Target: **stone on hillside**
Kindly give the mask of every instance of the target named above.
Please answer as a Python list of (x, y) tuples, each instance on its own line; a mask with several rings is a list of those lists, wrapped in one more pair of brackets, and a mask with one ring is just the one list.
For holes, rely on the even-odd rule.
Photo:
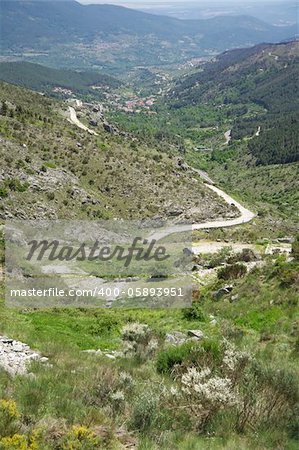
[(188, 336), (193, 337), (191, 338), (195, 338), (199, 340), (200, 340), (204, 338), (204, 333), (200, 330), (188, 330)]
[(92, 354), (96, 356), (101, 356), (102, 354), (102, 352), (99, 348), (98, 350), (94, 349), (89, 349), (87, 350), (83, 350), (82, 353)]
[(219, 299), (223, 297), (223, 296), (228, 294), (233, 290), (233, 286), (231, 285), (227, 285), (221, 288), (217, 291), (214, 294), (214, 298), (218, 300)]
[(293, 243), (294, 239), (291, 237), (282, 237), (284, 238), (279, 238), (276, 240), (280, 243), (285, 243), (289, 244)]
[(183, 332), (174, 331), (174, 332), (166, 334), (165, 338), (165, 342), (174, 345), (181, 345), (186, 342), (187, 338), (186, 334), (182, 333)]
[(28, 345), (18, 341), (8, 338), (5, 336), (0, 336), (0, 366), (12, 376), (19, 375), (26, 375), (28, 374), (27, 370), (28, 364), (35, 360), (44, 363), (48, 362), (48, 358), (42, 357), (39, 353), (32, 351)]

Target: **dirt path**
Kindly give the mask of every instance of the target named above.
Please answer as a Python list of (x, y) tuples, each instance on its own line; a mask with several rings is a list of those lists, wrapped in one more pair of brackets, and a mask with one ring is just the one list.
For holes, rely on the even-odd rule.
[(230, 227), (247, 223), (251, 221), (255, 217), (254, 213), (244, 207), (225, 192), (213, 185), (206, 183), (205, 184), (206, 187), (214, 191), (218, 196), (222, 198), (230, 205), (234, 205), (240, 212), (240, 216), (236, 218), (232, 219), (218, 219), (218, 220), (201, 223), (191, 224), (193, 225), (187, 224), (185, 225), (183, 224), (168, 226), (154, 233), (150, 238), (158, 240), (171, 234), (183, 232), (190, 231), (190, 227), (193, 230), (207, 229), (222, 228)]
[[(250, 222), (255, 217), (254, 213), (244, 207), (225, 192), (213, 185), (213, 181), (206, 173), (198, 169), (187, 167), (198, 174), (205, 180), (205, 186), (213, 191), (227, 203), (236, 207), (240, 213), (239, 217), (232, 219), (221, 219), (202, 223), (192, 224), (192, 230), (207, 229), (230, 227)], [(158, 231), (151, 236), (152, 239), (156, 239), (158, 240), (168, 235), (179, 232), (190, 231), (190, 224), (186, 225), (175, 225), (166, 227), (163, 229)], [(96, 131), (91, 130), (78, 120), (76, 112), (73, 107), (69, 107), (70, 116), (69, 121), (81, 129), (86, 131), (93, 135), (97, 135)], [(225, 135), (227, 139), (230, 137), (231, 129)]]
[(98, 135), (95, 131), (90, 129), (81, 122), (79, 120), (77, 117), (77, 115), (75, 109), (72, 107), (67, 108), (69, 109), (70, 116), (68, 120), (79, 128), (93, 135), (98, 136)]
[(231, 140), (231, 130), (229, 130), (225, 133), (224, 134), (224, 135), (226, 142), (225, 142), (227, 146)]

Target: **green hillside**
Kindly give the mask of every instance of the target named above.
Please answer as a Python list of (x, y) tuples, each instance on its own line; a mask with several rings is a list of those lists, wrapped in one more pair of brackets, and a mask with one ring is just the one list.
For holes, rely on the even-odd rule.
[[(176, 81), (166, 76), (151, 94), (151, 87), (160, 77), (142, 67), (132, 76), (131, 84), (121, 85), (117, 80), (98, 73), (51, 69), (30, 63), (2, 63), (0, 91), (0, 450), (298, 450), (299, 364), (299, 217), (297, 108), (298, 42), (289, 42), (227, 52)], [(184, 270), (190, 289), (190, 304), (183, 308), (162, 308), (157, 288), (173, 279), (157, 277), (154, 262), (149, 276), (146, 272), (137, 277), (131, 264), (129, 278), (120, 278), (118, 271), (102, 273), (95, 258), (73, 260), (71, 266), (65, 266), (73, 246), (76, 220), (112, 219), (123, 229), (123, 219), (154, 219), (183, 224), (203, 224), (192, 231), (192, 242), (182, 249), (185, 258), (175, 259), (175, 267), (185, 264), (187, 254), (192, 257), (192, 271)], [(24, 19), (29, 28), (28, 12), (40, 12), (31, 35), (39, 36), (42, 28), (48, 47), (52, 26), (62, 41), (68, 32), (80, 37), (88, 35), (82, 11), (93, 12), (90, 24), (95, 27), (101, 11), (108, 30), (111, 10), (114, 14), (113, 36), (125, 40), (118, 27), (123, 20), (123, 9), (97, 6), (84, 7), (70, 0), (53, 2), (9, 2), (10, 24)], [(9, 219), (25, 220), (64, 219), (71, 222), (59, 257), (52, 257), (32, 277), (27, 260), (14, 267), (25, 246), (21, 232), (16, 231), (9, 239), (4, 227)], [(48, 307), (38, 308), (28, 290), (19, 308), (4, 299), (19, 297), (10, 291), (11, 275), (18, 284), (75, 286), (76, 296), (63, 307), (50, 307), (46, 297), (38, 298)], [(119, 293), (105, 292), (106, 308), (78, 307), (86, 287), (136, 286), (145, 280), (151, 287), (122, 304)], [(155, 19), (140, 12), (140, 22), (126, 24), (145, 41)], [(155, 24), (155, 32), (176, 38), (183, 31), (164, 29), (162, 17)], [(108, 94), (100, 104), (90, 101), (94, 83)], [(66, 99), (51, 98), (55, 86), (73, 91), (81, 102), (66, 93)], [(83, 223), (78, 234), (83, 250), (93, 235)], [(26, 27), (9, 32), (7, 40), (19, 42)], [(195, 168), (205, 170), (216, 184), (207, 186)], [(7, 239), (17, 252), (11, 259), (5, 251)], [(226, 227), (226, 220), (238, 217), (240, 224)], [(219, 29), (211, 29), (210, 36), (222, 37)], [(237, 201), (247, 208), (240, 218)], [(47, 20), (54, 7), (57, 21)], [(77, 13), (76, 20), (67, 14), (73, 7)], [(153, 288), (154, 307), (148, 307)], [(98, 241), (110, 242), (105, 233)], [(175, 233), (174, 248), (181, 241)], [(42, 222), (46, 230), (52, 231), (48, 223)], [(226, 191), (216, 196), (217, 187)], [(216, 226), (205, 222), (219, 220)], [(252, 220), (245, 222), (246, 212)]]
[[(232, 122), (232, 141), (247, 138), (251, 138), (248, 144), (249, 151), (253, 154), (256, 159), (257, 164), (274, 164), (295, 162), (299, 160), (298, 135), (298, 118), (296, 113), (299, 106), (298, 94), (299, 54), (299, 42), (294, 42), (275, 45), (260, 45), (251, 49), (237, 50), (225, 53), (217, 58), (216, 62), (207, 64), (202, 72), (197, 72), (178, 81), (172, 96), (172, 102), (176, 108), (180, 108), (191, 104), (195, 106), (207, 103), (223, 109), (223, 116), (236, 117)], [(254, 114), (250, 105), (255, 105), (258, 112)], [(259, 136), (255, 135), (260, 126)]]
[[(298, 41), (274, 45), (264, 44), (248, 49), (240, 49), (225, 53), (216, 58), (214, 62), (208, 63), (182, 77), (168, 87), (168, 91), (162, 99), (158, 99), (153, 108), (154, 114), (127, 114), (117, 111), (111, 114), (111, 118), (122, 128), (130, 131), (150, 142), (161, 142), (165, 147), (169, 144), (180, 151), (184, 159), (192, 166), (207, 171), (215, 181), (240, 199), (244, 199), (260, 212), (261, 221), (270, 234), (274, 233), (279, 234), (278, 227), (296, 229), (298, 225), (299, 198), (298, 193), (298, 118), (296, 112), (298, 108)], [(224, 133), (232, 135), (228, 145)], [(276, 230), (272, 223), (277, 223)]]
[(236, 213), (210, 191), (198, 180), (178, 168), (176, 162), (176, 156), (148, 146), (130, 138), (107, 133), (100, 125), (96, 129), (99, 136), (92, 136), (67, 121), (68, 105), (5, 83), (0, 83), (0, 100), (1, 164), (0, 181), (1, 208), (0, 215), (2, 219), (9, 217), (54, 218), (144, 218), (158, 215), (167, 217), (178, 211), (178, 216), (189, 215), (189, 209), (195, 205), (194, 218), (198, 220)]
[(25, 87), (26, 88), (46, 93), (49, 95), (59, 95), (59, 90), (54, 88), (66, 89), (77, 95), (86, 97), (88, 95), (94, 98), (102, 98), (101, 89), (92, 89), (92, 86), (106, 90), (115, 89), (121, 86), (121, 82), (107, 75), (94, 72), (89, 72), (75, 71), (60, 69), (55, 69), (32, 63), (19, 61), (21, 62), (4, 62), (0, 63), (0, 80), (9, 83)]
[(180, 20), (163, 16), (153, 15), (113, 5), (83, 5), (74, 1), (6, 1), (1, 1), (2, 53), (7, 56), (20, 56), (27, 60), (57, 67), (100, 67), (121, 73), (138, 65), (153, 66), (163, 66), (184, 61), (196, 57), (246, 45), (253, 45), (259, 42), (273, 42), (292, 37), (296, 32), (296, 27), (292, 26), (279, 27), (267, 24), (255, 18), (246, 16), (213, 18), (208, 20)]

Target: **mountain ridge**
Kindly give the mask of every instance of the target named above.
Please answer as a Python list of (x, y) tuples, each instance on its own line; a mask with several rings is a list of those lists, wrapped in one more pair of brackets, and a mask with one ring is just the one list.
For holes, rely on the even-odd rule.
[(78, 67), (97, 66), (106, 63), (112, 67), (117, 65), (164, 64), (204, 55), (208, 52), (220, 52), (233, 47), (253, 45), (262, 41), (271, 42), (289, 38), (297, 32), (294, 26), (280, 27), (271, 25), (249, 16), (225, 17), (202, 20), (181, 20), (165, 16), (159, 16), (114, 5), (82, 5), (75, 1), (61, 1), (33, 2), (16, 0), (12, 1), (3, 0), (0, 7), (2, 36), (2, 53), (6, 56), (15, 54), (20, 55), (25, 59), (44, 63), (49, 60), (52, 66), (63, 67), (72, 65)]

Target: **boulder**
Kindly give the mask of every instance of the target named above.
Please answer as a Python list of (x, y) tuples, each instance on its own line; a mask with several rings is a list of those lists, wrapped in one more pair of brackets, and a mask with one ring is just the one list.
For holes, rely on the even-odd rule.
[(176, 345), (181, 345), (186, 342), (187, 338), (187, 335), (181, 332), (175, 331), (174, 332), (166, 334), (165, 338), (165, 342), (169, 344)]
[(188, 330), (188, 336), (193, 337), (191, 338), (195, 338), (199, 340), (200, 340), (204, 338), (204, 333), (200, 330)]
[(291, 237), (282, 237), (284, 238), (279, 238), (276, 240), (280, 243), (284, 243), (289, 244), (293, 243), (294, 239)]
[(233, 286), (231, 285), (227, 285), (221, 288), (217, 291), (214, 294), (214, 298), (218, 300), (219, 299), (228, 294), (233, 290)]

